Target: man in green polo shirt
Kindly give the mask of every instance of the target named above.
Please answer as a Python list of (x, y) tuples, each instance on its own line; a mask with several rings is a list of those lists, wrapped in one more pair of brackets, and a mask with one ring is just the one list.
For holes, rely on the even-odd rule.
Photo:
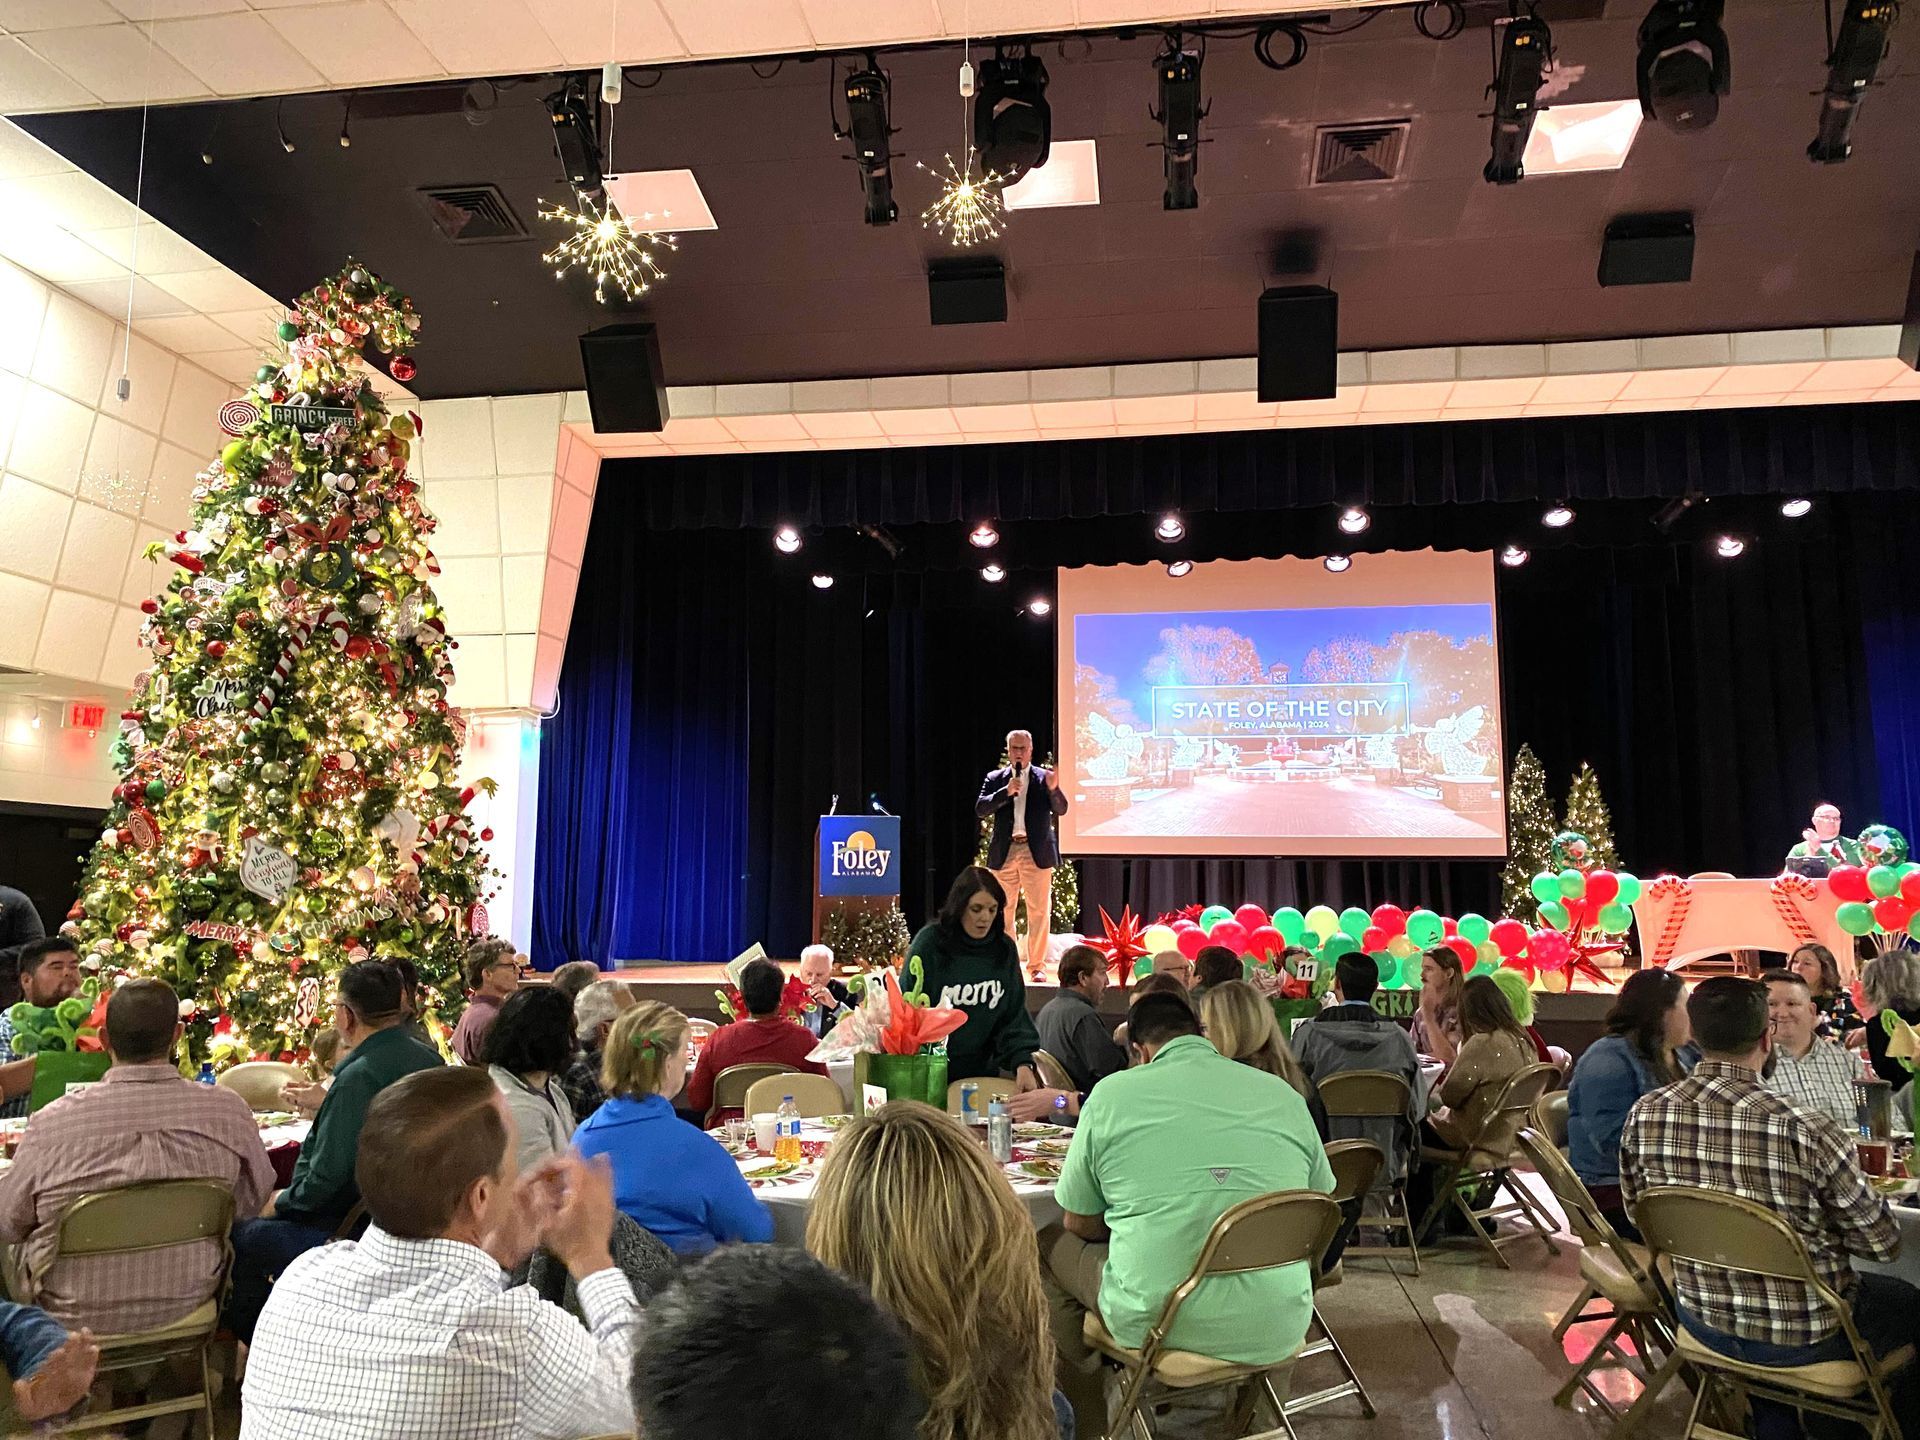
[[(1083, 1338), (1084, 1316), (1094, 1309), (1121, 1345), (1139, 1348), (1170, 1294), (1191, 1271), (1212, 1225), (1229, 1207), (1255, 1196), (1293, 1189), (1333, 1190), (1333, 1173), (1304, 1101), (1286, 1081), (1222, 1057), (1201, 1034), (1193, 1009), (1181, 997), (1156, 993), (1136, 1000), (1127, 1019), (1134, 1066), (1104, 1080), (1088, 1097), (1056, 1191), (1065, 1219), (1040, 1235), (1063, 1389), (1075, 1405), (1078, 1434), (1101, 1435), (1107, 1427), (1098, 1365)], [(1304, 1337), (1312, 1311), (1311, 1276), (1304, 1265), (1206, 1279), (1187, 1300), (1168, 1339), (1172, 1346), (1237, 1364), (1271, 1363), (1296, 1351)]]
[(345, 967), (338, 976), (333, 1025), (340, 1036), (342, 1056), (300, 1154), (289, 1186), (268, 1198), (259, 1218), (240, 1221), (233, 1227), (234, 1265), (225, 1321), (240, 1339), (249, 1340), (274, 1278), (298, 1255), (327, 1242), (359, 1198), (354, 1172), (361, 1128), (374, 1095), (406, 1075), (443, 1064), (439, 1054), (407, 1033), (400, 975), (383, 961), (362, 961)]

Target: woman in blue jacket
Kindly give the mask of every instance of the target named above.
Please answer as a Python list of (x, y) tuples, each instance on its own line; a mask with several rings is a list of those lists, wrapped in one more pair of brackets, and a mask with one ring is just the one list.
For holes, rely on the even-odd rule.
[(657, 1237), (679, 1257), (699, 1256), (726, 1242), (771, 1242), (773, 1220), (718, 1140), (677, 1116), (667, 1098), (679, 1092), (687, 1070), (688, 1023), (680, 1012), (659, 1002), (644, 1002), (623, 1013), (610, 1032), (604, 1050), (602, 1083), (610, 1098), (574, 1133), (574, 1148), (584, 1157), (607, 1155), (612, 1166), (615, 1203), (620, 1210)]
[(1570, 1162), (1611, 1224), (1626, 1238), (1637, 1240), (1640, 1234), (1625, 1212), (1619, 1186), (1619, 1151), (1621, 1134), (1629, 1111), (1642, 1095), (1681, 1078), (1692, 1064), (1679, 1053), (1691, 1040), (1683, 981), (1669, 970), (1655, 968), (1639, 971), (1627, 979), (1606, 1019), (1608, 1034), (1593, 1044), (1576, 1063), (1569, 1088), (1568, 1139)]

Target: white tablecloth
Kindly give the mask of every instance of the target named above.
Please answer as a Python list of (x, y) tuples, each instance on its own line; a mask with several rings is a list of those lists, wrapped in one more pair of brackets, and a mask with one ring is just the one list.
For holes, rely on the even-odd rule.
[(1862, 1271), (1892, 1275), (1920, 1288), (1920, 1210), (1907, 1205), (1894, 1203), (1893, 1213), (1901, 1229), (1901, 1251), (1894, 1261), (1884, 1264), (1855, 1260), (1855, 1268)]
[[(766, 1204), (774, 1219), (776, 1243), (802, 1245), (815, 1186), (819, 1161), (809, 1161), (802, 1172), (781, 1183), (758, 1186), (754, 1193)], [(1072, 1130), (1050, 1126), (1024, 1127), (1015, 1139), (1016, 1162), (1006, 1170), (1016, 1195), (1023, 1202), (1036, 1229), (1060, 1220), (1062, 1212), (1054, 1197), (1054, 1184), (1018, 1172), (1019, 1159), (1031, 1156), (1030, 1146), (1037, 1140), (1059, 1141), (1071, 1138)], [(802, 1142), (830, 1142), (836, 1131), (812, 1121), (803, 1121)], [(743, 1175), (771, 1163), (767, 1157), (755, 1154), (738, 1160)]]

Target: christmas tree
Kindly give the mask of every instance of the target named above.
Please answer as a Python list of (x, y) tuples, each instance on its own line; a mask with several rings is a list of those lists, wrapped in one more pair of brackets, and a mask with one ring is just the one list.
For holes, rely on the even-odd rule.
[(1514, 757), (1507, 793), (1509, 858), (1502, 874), (1501, 914), (1527, 920), (1534, 915), (1537, 904), (1529, 888), (1535, 875), (1548, 868), (1553, 836), (1558, 830), (1546, 792), (1544, 768), (1530, 747), (1523, 744)]
[(358, 958), (411, 956), (437, 1008), (458, 997), (457, 970), (470, 938), (485, 933), (489, 871), (463, 809), (476, 792), (454, 785), (465, 724), (446, 702), (453, 644), (429, 582), (438, 569), (426, 540), (435, 527), (406, 468), (418, 417), (387, 412), (358, 356), (365, 341), (391, 353), (395, 379), (414, 374), (406, 353), (419, 323), (409, 300), (356, 264), (299, 299), (277, 331), (286, 353), (269, 357), (245, 397), (222, 407), (221, 424), (233, 438), (198, 479), (190, 527), (147, 553), (175, 567), (158, 598), (147, 600), (140, 640), (154, 659), (138, 681), (111, 751), (120, 779), (67, 926), (91, 967), (164, 979), (193, 1007), (187, 1032), (192, 1060), (301, 1055), (311, 1030), (326, 1019), (332, 972)]
[[(1070, 933), (1076, 931), (1080, 919), (1081, 907), (1076, 864), (1062, 855), (1054, 868), (1052, 876), (1050, 930), (1055, 933)], [(981, 820), (974, 865), (987, 867), (991, 841), (992, 819), (991, 814)], [(1016, 930), (1023, 933), (1025, 924), (1025, 903), (1023, 897), (1015, 896), (1011, 899), (1015, 907)], [(1041, 762), (1041, 768), (1052, 769), (1055, 763), (1050, 752)], [(1004, 747), (999, 764), (1004, 768), (1009, 762)]]
[(897, 902), (891, 902), (884, 907), (869, 908), (854, 904), (844, 904), (830, 909), (821, 921), (821, 942), (833, 950), (837, 962), (855, 964), (865, 968), (894, 965), (904, 957), (913, 935)]
[(1565, 827), (1588, 837), (1593, 867), (1614, 871), (1619, 868), (1616, 843), (1612, 834), (1610, 813), (1602, 794), (1599, 780), (1590, 763), (1584, 761), (1572, 780), (1567, 799)]

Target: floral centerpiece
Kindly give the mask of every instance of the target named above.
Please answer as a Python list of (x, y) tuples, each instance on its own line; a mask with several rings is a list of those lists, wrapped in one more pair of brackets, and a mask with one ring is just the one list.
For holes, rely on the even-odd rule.
[(884, 985), (867, 984), (857, 1005), (818, 1044), (807, 1058), (821, 1064), (854, 1059), (856, 1084), (881, 1086), (891, 1099), (914, 1099), (945, 1109), (947, 1084), (946, 1038), (966, 1022), (964, 1011), (928, 1005), (923, 994), (905, 995), (894, 973), (887, 971)]

